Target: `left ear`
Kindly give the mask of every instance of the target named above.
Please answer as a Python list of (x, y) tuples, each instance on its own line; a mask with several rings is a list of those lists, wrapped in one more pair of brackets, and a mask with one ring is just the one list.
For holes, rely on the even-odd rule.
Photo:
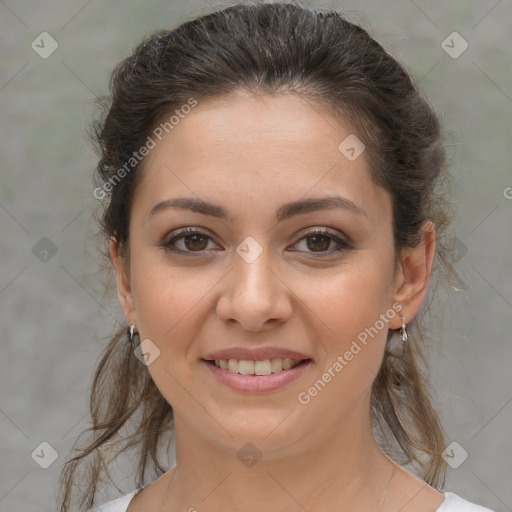
[(436, 245), (435, 240), (436, 235), (434, 226), (431, 221), (425, 221), (421, 228), (421, 239), (417, 247), (412, 248), (408, 247), (401, 251), (399, 266), (395, 282), (394, 302), (400, 303), (403, 308), (399, 314), (390, 321), (390, 328), (395, 329), (400, 327), (402, 322), (399, 317), (402, 315), (406, 317), (406, 323), (412, 320), (420, 308), (426, 296), (428, 290), (435, 253), (435, 249)]

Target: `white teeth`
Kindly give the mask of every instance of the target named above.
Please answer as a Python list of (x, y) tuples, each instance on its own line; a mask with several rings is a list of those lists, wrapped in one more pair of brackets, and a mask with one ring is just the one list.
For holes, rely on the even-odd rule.
[[(255, 365), (254, 361), (243, 360), (239, 360), (241, 361), (238, 361), (238, 373), (242, 374), (243, 375), (254, 375), (254, 371)], [(236, 360), (232, 360), (233, 361), (236, 363)], [(231, 360), (227, 363), (231, 363)]]
[(222, 359), (214, 361), (216, 367), (224, 369), (234, 373), (238, 373), (244, 375), (267, 375), (285, 370), (289, 370), (301, 362), (287, 358), (276, 358), (257, 361), (248, 360)]
[(294, 365), (294, 363), (291, 359), (287, 358), (283, 360), (282, 364), (282, 368), (285, 370), (291, 369)]
[(271, 361), (269, 360), (265, 360), (261, 361), (256, 361), (254, 364), (254, 371), (255, 375), (268, 375), (272, 373), (271, 366)]
[(272, 373), (282, 371), (283, 367), (283, 363), (282, 359), (273, 359), (269, 362), (271, 362), (271, 369)]

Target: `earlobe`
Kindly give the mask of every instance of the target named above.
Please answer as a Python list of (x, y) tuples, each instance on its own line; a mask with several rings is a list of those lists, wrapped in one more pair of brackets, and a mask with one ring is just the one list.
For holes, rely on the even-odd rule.
[[(428, 290), (435, 253), (435, 229), (432, 221), (425, 221), (421, 229), (421, 240), (417, 247), (413, 248), (404, 248), (401, 255), (401, 260), (396, 281), (396, 288), (394, 296), (394, 301), (399, 302), (402, 306), (401, 315), (406, 316), (408, 323), (412, 320), (420, 308), (426, 296)], [(390, 322), (390, 327), (396, 329), (400, 327), (402, 322), (397, 317), (395, 322)]]
[(111, 237), (109, 247), (110, 257), (116, 276), (118, 298), (125, 317), (129, 324), (136, 322), (135, 313), (135, 309), (132, 292), (130, 278), (128, 269), (126, 267), (126, 263), (121, 254), (119, 244), (115, 238), (116, 237)]

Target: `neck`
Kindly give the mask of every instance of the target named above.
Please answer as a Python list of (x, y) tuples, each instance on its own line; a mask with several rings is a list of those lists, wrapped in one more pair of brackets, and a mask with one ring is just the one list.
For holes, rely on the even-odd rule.
[(335, 510), (341, 507), (348, 510), (381, 510), (388, 485), (392, 464), (379, 448), (372, 433), (369, 417), (364, 421), (359, 414), (352, 414), (344, 424), (332, 429), (332, 436), (324, 429), (309, 433), (295, 443), (272, 448), (271, 435), (253, 442), (257, 448), (254, 452), (242, 442), (223, 445), (214, 443), (201, 432), (194, 430), (179, 417), (175, 417), (176, 437), (176, 466), (165, 475), (169, 485), (165, 484), (161, 502), (161, 512), (169, 512), (175, 510), (195, 510), (202, 511), (233, 510), (241, 512), (253, 512), (269, 509), (277, 512)]

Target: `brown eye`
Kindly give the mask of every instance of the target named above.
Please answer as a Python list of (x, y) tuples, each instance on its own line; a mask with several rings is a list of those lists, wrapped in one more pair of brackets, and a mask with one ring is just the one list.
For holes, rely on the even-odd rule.
[(308, 232), (293, 246), (296, 248), (291, 250), (295, 251), (316, 254), (320, 256), (327, 255), (331, 255), (334, 253), (340, 253), (351, 248), (351, 243), (338, 235), (325, 228), (318, 228)]
[(309, 250), (316, 251), (324, 251), (328, 249), (331, 243), (332, 239), (330, 236), (316, 234), (305, 237), (308, 239), (307, 246)]
[(195, 234), (193, 235), (189, 235), (183, 237), (185, 247), (191, 251), (204, 250), (208, 243), (208, 237), (201, 234)]
[(212, 238), (207, 234), (196, 229), (186, 228), (188, 229), (182, 230), (170, 238), (164, 239), (160, 244), (164, 249), (174, 253), (190, 254), (195, 253), (199, 255), (204, 252), (207, 253), (210, 248), (208, 246), (209, 242), (214, 243)]

